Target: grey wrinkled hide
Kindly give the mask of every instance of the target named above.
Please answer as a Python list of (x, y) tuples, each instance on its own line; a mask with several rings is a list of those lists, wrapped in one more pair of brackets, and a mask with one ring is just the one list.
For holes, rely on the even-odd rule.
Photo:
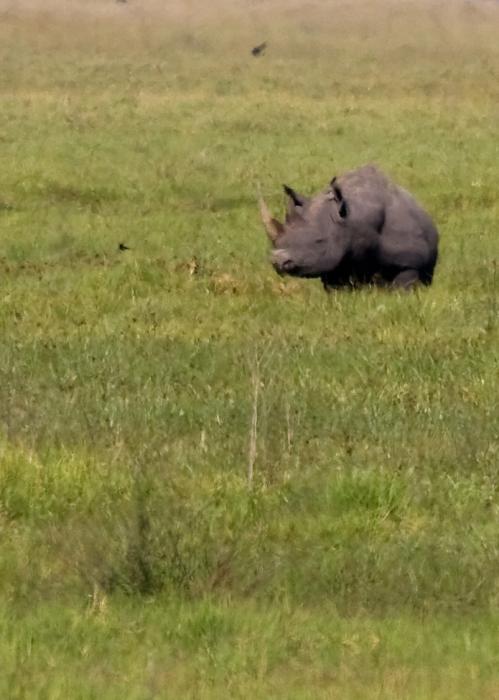
[(277, 272), (299, 277), (320, 278), (326, 289), (363, 284), (391, 285), (406, 288), (420, 282), (426, 285), (431, 283), (437, 258), (438, 232), (431, 218), (407, 191), (391, 181), (375, 166), (367, 165), (333, 179), (328, 189), (311, 198), (304, 197), (285, 185), (288, 202), (286, 221), (282, 224), (273, 219), (262, 200), (262, 217), (273, 246), (271, 261)]

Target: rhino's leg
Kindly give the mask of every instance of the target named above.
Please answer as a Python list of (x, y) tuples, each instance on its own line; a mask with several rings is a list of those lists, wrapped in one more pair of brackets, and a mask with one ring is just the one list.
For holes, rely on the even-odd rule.
[(331, 293), (333, 290), (344, 289), (346, 288), (351, 290), (355, 286), (351, 278), (347, 275), (340, 274), (336, 272), (331, 272), (321, 276), (321, 280), (323, 285), (324, 290), (328, 293)]
[(391, 286), (398, 289), (410, 289), (417, 285), (420, 280), (418, 271), (413, 269), (406, 269), (397, 274), (392, 281)]
[(329, 294), (334, 288), (335, 287), (328, 283), (327, 278), (323, 277), (321, 279), (324, 291)]

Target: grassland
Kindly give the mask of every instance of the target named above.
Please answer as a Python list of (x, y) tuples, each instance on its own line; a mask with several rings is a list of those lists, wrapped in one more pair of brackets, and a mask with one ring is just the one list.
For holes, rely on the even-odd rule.
[[(191, 3), (25, 2), (0, 5), (0, 155), (0, 697), (5, 698), (241, 698), (462, 700), (499, 699), (499, 461), (498, 354), (499, 8), (492, 3), (317, 3)], [(254, 198), (258, 182), (276, 213), (282, 210), (281, 182), (312, 192), (344, 169), (374, 160), (415, 194), (433, 214), (441, 230), (441, 256), (432, 288), (407, 295), (373, 290), (325, 295), (318, 282), (279, 279), (269, 266)], [(266, 38), (267, 55), (254, 60), (249, 49)]]

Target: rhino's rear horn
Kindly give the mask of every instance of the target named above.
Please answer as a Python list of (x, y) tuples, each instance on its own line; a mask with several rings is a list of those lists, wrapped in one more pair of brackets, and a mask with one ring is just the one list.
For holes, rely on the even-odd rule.
[(283, 233), (284, 229), (283, 225), (277, 220), (273, 218), (263, 198), (260, 195), (259, 201), (261, 218), (268, 236), (271, 242), (275, 243), (278, 237)]

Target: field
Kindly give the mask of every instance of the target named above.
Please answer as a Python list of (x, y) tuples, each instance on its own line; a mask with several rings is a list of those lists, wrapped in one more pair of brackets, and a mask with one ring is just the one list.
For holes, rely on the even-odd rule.
[[(285, 1), (144, 2), (0, 0), (0, 157), (0, 697), (12, 700), (191, 698), (465, 700), (499, 699), (499, 243), (499, 5), (491, 2)], [(335, 173), (375, 161), (429, 208), (442, 234), (434, 286), (408, 294), (371, 289), (325, 294), (317, 281), (278, 278), (271, 268), (255, 197), (259, 186), (276, 215), (283, 213), (282, 182), (311, 193), (324, 187)], [(254, 59), (249, 50), (266, 39), (266, 54)]]

